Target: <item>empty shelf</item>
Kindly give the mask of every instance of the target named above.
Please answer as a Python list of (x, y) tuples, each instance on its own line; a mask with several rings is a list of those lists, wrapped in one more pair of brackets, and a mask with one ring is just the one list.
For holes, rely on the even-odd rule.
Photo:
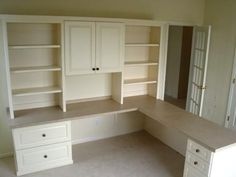
[(134, 61), (130, 62), (125, 62), (125, 65), (128, 66), (149, 66), (154, 65), (152, 66), (157, 65), (159, 64), (157, 62), (145, 61)]
[(124, 81), (124, 84), (126, 85), (130, 85), (145, 84), (154, 84), (158, 82), (155, 80), (153, 80), (145, 78), (140, 78), (142, 79), (129, 79)]
[(45, 48), (59, 48), (62, 46), (58, 45), (11, 45), (10, 44), (9, 49), (30, 49)]
[(58, 93), (62, 92), (61, 88), (57, 87), (50, 86), (52, 87), (42, 87), (30, 88), (18, 89), (14, 89), (12, 92), (13, 96), (27, 96), (32, 95), (45, 94)]
[(146, 44), (132, 43), (128, 43), (126, 44), (125, 45), (125, 46), (130, 47), (157, 47), (160, 45), (158, 44), (148, 44), (150, 43)]
[(59, 71), (62, 69), (58, 66), (37, 66), (33, 67), (13, 67), (9, 70), (13, 73), (20, 73), (35, 72), (50, 71)]

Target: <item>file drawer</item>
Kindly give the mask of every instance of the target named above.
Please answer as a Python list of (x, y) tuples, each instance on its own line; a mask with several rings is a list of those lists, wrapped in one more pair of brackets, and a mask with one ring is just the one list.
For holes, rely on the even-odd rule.
[(21, 128), (13, 129), (13, 136), (15, 149), (18, 150), (22, 149), (35, 147), (54, 143), (58, 143), (68, 141), (72, 140), (71, 139), (71, 125), (70, 121), (66, 121), (66, 122), (53, 123), (35, 126)]
[(67, 164), (71, 164), (73, 163), (72, 159), (71, 142), (67, 142), (65, 143), (61, 143), (34, 148), (16, 151), (17, 171), (17, 175), (21, 175), (46, 169), (47, 169), (60, 166)]
[(184, 172), (184, 176), (182, 177), (208, 177), (202, 174), (197, 170), (192, 167), (187, 163), (186, 162)]
[(207, 162), (196, 156), (190, 152), (187, 152), (186, 157), (186, 161), (189, 165), (190, 163), (190, 166), (196, 169), (200, 172), (206, 175), (207, 177), (209, 173), (209, 169), (210, 165), (209, 162)]
[(211, 160), (211, 158), (212, 152), (207, 149), (204, 147), (198, 144), (191, 140), (188, 140), (187, 151), (189, 151), (195, 155), (208, 162), (212, 161)]

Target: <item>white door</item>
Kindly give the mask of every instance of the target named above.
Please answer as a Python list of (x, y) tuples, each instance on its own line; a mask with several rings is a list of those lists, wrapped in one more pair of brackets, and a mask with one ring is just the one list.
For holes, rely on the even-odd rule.
[(67, 21), (69, 22), (65, 22), (65, 52), (66, 74), (68, 75), (85, 74), (94, 73), (95, 69), (95, 23), (93, 22), (77, 22)]
[(125, 28), (124, 24), (120, 23), (98, 23), (100, 22), (96, 23), (96, 72), (121, 72), (124, 59), (124, 30)]
[(232, 74), (232, 78), (230, 90), (228, 101), (228, 107), (226, 117), (225, 126), (229, 128), (235, 129), (236, 131), (236, 49), (235, 51), (235, 56), (233, 70)]
[(190, 112), (197, 115), (201, 116), (202, 114), (202, 108), (204, 96), (204, 94), (206, 87), (206, 77), (208, 58), (209, 49), (210, 37), (211, 27), (207, 26), (209, 27), (194, 27), (193, 39), (192, 48), (192, 53), (190, 66), (189, 81), (188, 90), (187, 105), (186, 109)]

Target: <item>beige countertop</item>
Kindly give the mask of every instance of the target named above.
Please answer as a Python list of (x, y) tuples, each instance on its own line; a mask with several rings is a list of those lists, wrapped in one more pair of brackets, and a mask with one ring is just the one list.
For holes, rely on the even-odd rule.
[(86, 118), (90, 116), (129, 112), (134, 111), (138, 111), (168, 127), (176, 130), (186, 135), (190, 138), (207, 147), (212, 151), (217, 151), (228, 146), (236, 144), (236, 133), (231, 130), (227, 129), (216, 124), (189, 113), (166, 102), (159, 100), (153, 98), (148, 96), (138, 96), (124, 99), (124, 104), (122, 105), (112, 100), (107, 100), (93, 101), (71, 104), (67, 106), (67, 112), (63, 112), (57, 107), (42, 108), (29, 110), (25, 111), (17, 111), (15, 119), (9, 121), (10, 125), (12, 128), (36, 125), (44, 123), (69, 120)]

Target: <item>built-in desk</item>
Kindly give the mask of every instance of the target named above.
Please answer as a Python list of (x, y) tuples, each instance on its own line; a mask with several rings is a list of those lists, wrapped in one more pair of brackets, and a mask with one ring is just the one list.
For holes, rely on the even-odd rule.
[[(235, 163), (236, 159), (236, 133), (230, 130), (213, 123), (187, 112), (168, 103), (148, 96), (138, 96), (136, 97), (125, 98), (123, 106), (112, 100), (106, 100), (83, 102), (69, 105), (66, 113), (64, 113), (59, 109), (55, 107), (31, 110), (29, 111), (19, 111), (16, 115), (16, 119), (10, 121), (10, 125), (14, 128), (23, 127), (55, 122), (59, 122), (85, 118), (94, 115), (99, 115), (121, 113), (135, 111), (139, 111), (149, 117), (157, 121), (161, 124), (180, 132), (186, 135), (190, 139), (188, 143), (187, 152), (189, 159), (186, 159), (185, 177), (192, 177), (200, 171), (201, 175), (204, 176), (217, 177), (224, 172), (224, 177), (236, 177), (236, 172), (227, 172), (233, 169), (232, 163)], [(199, 168), (194, 173), (195, 166)], [(204, 165), (200, 164), (201, 160)], [(234, 157), (234, 160), (230, 159)]]
[(194, 115), (183, 110), (166, 102), (159, 100), (155, 100), (154, 98), (147, 96), (138, 96), (124, 99), (124, 104), (122, 105), (112, 100), (104, 100), (76, 103), (68, 105), (67, 112), (63, 112), (57, 107), (42, 108), (16, 112), (16, 119), (10, 120), (10, 125), (14, 128), (29, 126), (45, 123), (85, 118), (94, 115), (101, 115), (108, 114), (121, 113), (135, 111), (139, 111), (164, 125), (177, 130), (183, 133), (189, 137), (195, 140), (201, 144), (208, 147), (212, 151), (216, 151), (226, 147), (230, 145), (236, 144), (236, 133), (230, 130), (211, 122)]

